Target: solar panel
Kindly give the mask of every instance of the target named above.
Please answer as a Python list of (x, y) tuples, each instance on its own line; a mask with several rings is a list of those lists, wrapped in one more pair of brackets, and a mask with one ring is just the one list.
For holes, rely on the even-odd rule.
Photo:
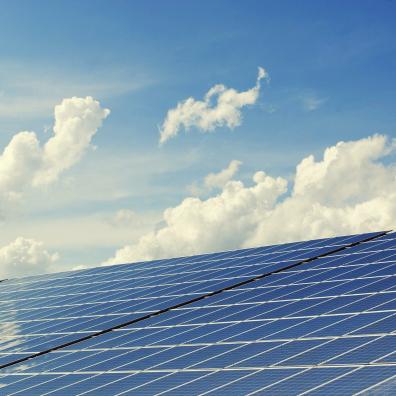
[(342, 247), (362, 238), (372, 238), (371, 234), (363, 236), (345, 237), (258, 248), (142, 263), (98, 268), (66, 273), (48, 275), (7, 281), (0, 284), (1, 323), (5, 330), (1, 347), (0, 365), (4, 365), (27, 356), (84, 338), (93, 334), (144, 318), (170, 308), (234, 285), (272, 272)]
[(1, 314), (4, 329), (13, 325), (17, 328), (2, 336), (0, 359), (3, 365), (0, 375), (3, 394), (184, 394), (263, 394), (322, 394), (395, 391), (396, 384), (396, 322), (396, 238), (394, 234), (375, 233), (268, 247), (135, 264), (93, 269), (84, 271), (8, 281), (0, 285), (3, 304)]

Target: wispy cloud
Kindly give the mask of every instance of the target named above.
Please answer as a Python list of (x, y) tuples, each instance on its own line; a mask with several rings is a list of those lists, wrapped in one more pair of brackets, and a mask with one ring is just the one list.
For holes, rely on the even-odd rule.
[(261, 80), (268, 79), (268, 74), (264, 68), (259, 67), (256, 85), (252, 88), (246, 91), (239, 92), (232, 88), (228, 88), (222, 84), (218, 84), (212, 87), (206, 94), (203, 100), (197, 100), (191, 97), (179, 102), (175, 108), (169, 110), (163, 123), (160, 129), (160, 144), (164, 143), (178, 134), (181, 128), (187, 129), (195, 127), (204, 132), (209, 132), (218, 127), (225, 126), (232, 129), (241, 124), (242, 117), (241, 110), (242, 107), (256, 103), (259, 95), (261, 84)]
[(327, 100), (327, 98), (321, 97), (320, 97), (313, 92), (309, 92), (302, 94), (299, 98), (302, 104), (302, 106), (304, 110), (309, 112), (314, 111), (321, 107)]
[(46, 65), (36, 64), (30, 64), (27, 68), (22, 62), (10, 61), (0, 61), (0, 118), (19, 118), (23, 117), (32, 118), (45, 116), (62, 98), (74, 96), (85, 96), (89, 95), (103, 99), (137, 90), (153, 83), (152, 79), (145, 74), (124, 69), (107, 68), (99, 69), (90, 72), (76, 69), (72, 71), (59, 68), (50, 68)]

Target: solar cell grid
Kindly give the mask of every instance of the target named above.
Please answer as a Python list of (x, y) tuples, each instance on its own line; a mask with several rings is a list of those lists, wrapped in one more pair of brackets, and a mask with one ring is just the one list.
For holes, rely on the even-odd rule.
[[(391, 234), (296, 267), (291, 268), (171, 310), (127, 326), (3, 369), (0, 379), (6, 393), (59, 394), (206, 394), (253, 394), (265, 392), (298, 394), (327, 392), (333, 394), (340, 390), (358, 392), (384, 381), (388, 390), (393, 389), (390, 378), (396, 374), (396, 325), (395, 260), (388, 256), (384, 267), (377, 259), (382, 245), (390, 252), (396, 241)], [(32, 352), (29, 345), (39, 345), (73, 326), (86, 329), (98, 319), (125, 320), (112, 306), (129, 315), (128, 307), (138, 301), (143, 304), (136, 314), (154, 312), (161, 305), (183, 300), (187, 294), (169, 295), (160, 293), (160, 303), (145, 285), (143, 294), (108, 304), (90, 300), (90, 304), (71, 304), (62, 312), (68, 323), (61, 322), (54, 310), (58, 306), (34, 306), (46, 311), (35, 323), (20, 327), (29, 331), (22, 337), (10, 337), (10, 341), (23, 338), (26, 353)], [(273, 251), (276, 247), (243, 251), (244, 258), (225, 258), (226, 254), (238, 256), (238, 252), (199, 256), (199, 261), (209, 276), (211, 264), (202, 259), (221, 257), (221, 271), (226, 272), (213, 287), (234, 284), (257, 274), (257, 268), (278, 268), (272, 253), (258, 257), (257, 253)], [(322, 245), (339, 244), (347, 239), (338, 238), (333, 241), (325, 240), (304, 242), (305, 247), (317, 245), (317, 250), (296, 250), (294, 243), (281, 248), (278, 258), (289, 263), (302, 258), (309, 258), (309, 253), (323, 254)], [(191, 285), (201, 285), (207, 278), (199, 271), (188, 271), (188, 299), (199, 293), (207, 293), (208, 283), (200, 290)], [(114, 281), (126, 279), (124, 272), (135, 274), (134, 270), (122, 271), (122, 266), (117, 266), (117, 271), (107, 271)], [(27, 318), (35, 309), (25, 304), (18, 323), (32, 322)], [(163, 284), (163, 291), (180, 289), (184, 282)], [(9, 350), (20, 356), (17, 346), (10, 346)], [(351, 237), (350, 241), (365, 239), (365, 235)], [(364, 372), (367, 377), (359, 383), (356, 379)], [(50, 331), (47, 336), (35, 335), (46, 329)], [(149, 265), (156, 269), (161, 268), (158, 261)], [(256, 256), (246, 259), (248, 251), (255, 252)], [(4, 358), (9, 358), (7, 350), (3, 349)], [(46, 286), (39, 290), (59, 289)], [(40, 292), (32, 299), (37, 303)], [(66, 331), (63, 336), (75, 336)], [(186, 268), (178, 258), (177, 264)], [(22, 290), (27, 291), (25, 282)]]
[[(224, 252), (185, 259), (181, 258), (144, 263), (128, 266), (122, 265), (79, 272), (75, 274), (61, 274), (10, 281), (0, 285), (0, 301), (4, 323), (12, 323), (15, 330), (6, 336), (14, 345), (13, 352), (40, 352), (44, 346), (49, 348), (60, 343), (62, 336), (66, 343), (85, 334), (90, 334), (144, 316), (203, 294), (229, 286), (254, 276), (281, 268), (325, 251), (331, 250), (356, 237), (343, 237), (335, 239), (294, 243), (288, 245), (249, 249), (239, 252)], [(20, 347), (15, 346), (16, 341), (21, 343)]]

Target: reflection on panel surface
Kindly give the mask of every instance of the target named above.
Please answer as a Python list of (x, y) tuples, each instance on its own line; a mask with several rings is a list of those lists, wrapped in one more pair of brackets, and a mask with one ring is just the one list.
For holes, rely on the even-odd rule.
[(2, 394), (104, 394), (225, 394), (352, 394), (362, 392), (395, 393), (396, 383), (396, 317), (396, 234), (388, 234), (287, 269), (282, 269), (294, 263), (333, 251), (341, 246), (365, 240), (373, 235), (345, 237), (129, 265), (123, 265), (5, 282), (0, 292), (3, 297), (2, 323), (12, 330), (2, 336), (0, 362), (8, 362), (67, 342), (140, 315), (145, 315), (273, 271), (280, 271), (248, 283), (172, 309), (137, 322), (4, 368), (0, 372)]

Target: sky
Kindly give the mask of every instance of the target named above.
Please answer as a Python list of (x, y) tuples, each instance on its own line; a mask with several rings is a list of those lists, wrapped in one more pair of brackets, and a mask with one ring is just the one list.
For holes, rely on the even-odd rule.
[(385, 229), (396, 228), (396, 116), (395, 112), (396, 82), (395, 1), (241, 1), (72, 1), (16, 1), (0, 1), (0, 274), (1, 278), (135, 261)]

